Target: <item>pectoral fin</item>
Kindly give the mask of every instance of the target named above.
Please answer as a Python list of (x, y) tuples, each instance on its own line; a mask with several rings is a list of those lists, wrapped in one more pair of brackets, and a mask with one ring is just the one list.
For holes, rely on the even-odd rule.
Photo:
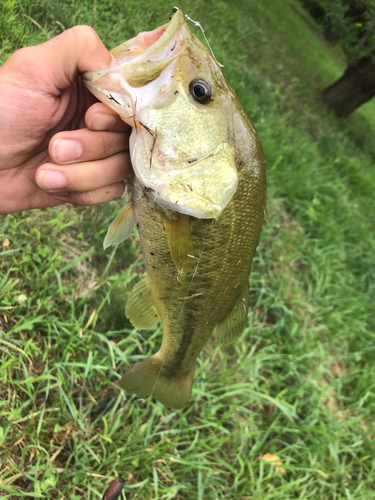
[(135, 285), (128, 300), (125, 311), (128, 318), (136, 328), (144, 329), (153, 327), (159, 319), (157, 312), (152, 302), (146, 278), (145, 277)]
[(112, 245), (116, 245), (120, 243), (129, 237), (132, 233), (135, 223), (134, 215), (133, 211), (132, 202), (131, 199), (121, 210), (113, 221), (110, 225), (103, 244), (104, 249)]
[(196, 262), (194, 254), (194, 246), (190, 230), (188, 216), (176, 212), (176, 217), (173, 219), (164, 216), (164, 226), (169, 248), (173, 262), (179, 272), (187, 272)]
[(216, 326), (215, 330), (219, 343), (226, 345), (230, 344), (241, 335), (246, 325), (248, 310), (248, 304), (249, 288), (248, 283), (246, 283), (235, 306), (226, 318)]

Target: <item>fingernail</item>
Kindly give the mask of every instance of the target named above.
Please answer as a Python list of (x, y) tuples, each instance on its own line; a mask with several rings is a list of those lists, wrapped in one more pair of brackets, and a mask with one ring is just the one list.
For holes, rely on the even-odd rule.
[(66, 181), (64, 176), (60, 172), (56, 171), (45, 170), (40, 172), (36, 180), (39, 187), (44, 190), (51, 190), (62, 189), (66, 187)]
[(52, 150), (52, 154), (54, 161), (61, 163), (72, 161), (79, 159), (83, 152), (82, 147), (77, 141), (69, 139), (59, 139), (55, 141)]
[(116, 118), (112, 115), (108, 113), (96, 113), (89, 123), (88, 126), (89, 129), (97, 131), (101, 131), (105, 130), (109, 131), (113, 129), (116, 123)]

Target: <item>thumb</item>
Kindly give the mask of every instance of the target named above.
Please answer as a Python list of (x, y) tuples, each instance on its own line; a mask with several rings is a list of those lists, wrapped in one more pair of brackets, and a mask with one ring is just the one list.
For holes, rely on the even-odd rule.
[(16, 52), (5, 64), (12, 63), (23, 73), (29, 83), (28, 87), (58, 96), (73, 83), (76, 77), (83, 72), (106, 68), (117, 65), (116, 59), (111, 55), (94, 30), (90, 26), (81, 25), (69, 29), (48, 41), (37, 46), (27, 47)]

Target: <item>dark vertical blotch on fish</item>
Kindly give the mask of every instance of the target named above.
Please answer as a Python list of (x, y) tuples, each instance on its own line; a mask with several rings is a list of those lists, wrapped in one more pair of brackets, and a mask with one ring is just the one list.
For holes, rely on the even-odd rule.
[[(168, 376), (178, 375), (181, 370), (181, 366), (183, 365), (191, 343), (196, 340), (195, 337), (196, 332), (201, 328), (201, 318), (195, 314), (199, 311), (201, 305), (199, 301), (199, 297), (195, 297), (187, 300), (193, 300), (197, 302), (194, 305), (191, 310), (191, 315), (186, 319), (185, 327), (180, 343), (178, 350), (175, 353), (174, 362), (168, 366)], [(173, 293), (173, 290), (170, 291)]]

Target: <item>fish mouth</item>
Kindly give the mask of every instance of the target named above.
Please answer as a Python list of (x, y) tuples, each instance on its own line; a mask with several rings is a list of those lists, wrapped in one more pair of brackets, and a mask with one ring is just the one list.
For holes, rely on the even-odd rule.
[(121, 74), (121, 80), (134, 89), (140, 88), (155, 80), (167, 66), (177, 59), (186, 48), (186, 41), (189, 32), (185, 16), (181, 10), (177, 10), (172, 16), (169, 22), (152, 31), (142, 32), (135, 37), (121, 44), (110, 51), (115, 58), (119, 65), (111, 68), (90, 72), (82, 73), (82, 79), (86, 86), (95, 94), (100, 93), (100, 99), (104, 91), (117, 86), (109, 83), (118, 83)]
[(185, 34), (180, 31), (186, 24), (186, 20), (185, 16), (181, 10), (177, 10), (172, 16), (169, 22), (151, 31), (141, 32), (135, 37), (114, 48), (110, 52), (116, 59), (119, 64), (121, 64), (132, 61), (132, 64), (141, 64), (150, 61), (159, 61), (163, 59), (170, 59), (176, 52), (180, 52), (178, 45), (185, 45), (177, 43), (182, 41)]

